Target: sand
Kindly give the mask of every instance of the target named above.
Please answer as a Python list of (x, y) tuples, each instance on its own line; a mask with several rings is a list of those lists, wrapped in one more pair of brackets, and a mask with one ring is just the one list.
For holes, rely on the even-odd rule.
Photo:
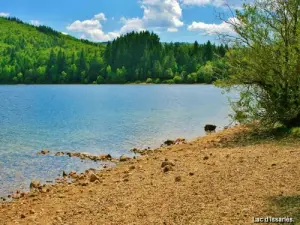
[[(113, 168), (107, 168), (95, 175), (100, 179), (94, 182), (84, 181), (78, 181), (71, 184), (62, 184), (51, 187), (43, 193), (37, 192), (27, 194), (22, 198), (6, 203), (0, 203), (0, 224), (39, 224), (43, 225), (52, 224), (93, 224), (98, 225), (119, 224), (180, 224), (184, 225), (191, 224), (204, 225), (214, 224), (218, 225), (247, 224), (253, 224), (254, 217), (263, 217), (270, 216), (279, 217), (290, 216), (300, 223), (300, 181), (297, 177), (300, 173), (300, 140), (291, 138), (273, 139), (254, 141), (247, 136), (248, 128), (242, 127), (237, 127), (197, 139), (186, 144), (176, 145), (158, 149), (152, 153), (124, 162)], [(167, 160), (167, 165), (163, 168), (161, 164)]]

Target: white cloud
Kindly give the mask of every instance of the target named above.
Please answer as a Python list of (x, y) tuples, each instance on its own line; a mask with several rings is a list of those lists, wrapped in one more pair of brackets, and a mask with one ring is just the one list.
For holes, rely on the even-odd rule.
[(168, 28), (167, 31), (170, 32), (178, 32), (178, 29), (176, 28)]
[(5, 12), (0, 12), (0, 17), (7, 17), (11, 14)]
[(102, 27), (102, 26), (98, 20), (93, 20), (94, 19), (90, 20), (80, 21), (78, 20), (74, 22), (69, 26), (66, 28), (70, 31), (79, 32), (87, 32), (91, 30), (97, 29), (101, 29)]
[(123, 34), (128, 33), (134, 31), (141, 31), (145, 30), (144, 26), (144, 22), (143, 20), (139, 18), (135, 18), (127, 19), (123, 17), (122, 16), (121, 21), (124, 24), (120, 30), (120, 33)]
[[(233, 34), (235, 33), (232, 26), (224, 21), (222, 23), (218, 24), (208, 24), (201, 22), (194, 22), (190, 25), (188, 26), (188, 30), (190, 31), (194, 31), (202, 33), (209, 35), (215, 35), (220, 33), (225, 34)], [(232, 17), (227, 20), (234, 23), (238, 23), (237, 19)]]
[(35, 26), (37, 26), (41, 25), (40, 21), (36, 20), (30, 20), (30, 23)]
[(223, 7), (227, 5), (233, 8), (238, 8), (242, 6), (243, 2), (246, 2), (243, 0), (181, 0), (181, 2), (183, 5), (198, 6), (203, 6), (212, 5), (216, 7)]
[(100, 13), (96, 15), (95, 14), (94, 19), (97, 20), (102, 21), (106, 21), (107, 19), (104, 14), (105, 13)]
[(62, 34), (67, 35), (69, 34), (66, 32), (61, 32)]
[(109, 41), (116, 38), (120, 35), (119, 32), (110, 32), (106, 33), (103, 31), (101, 21), (103, 21), (107, 20), (104, 14), (100, 13), (96, 15), (91, 19), (89, 20), (79, 21), (81, 20), (74, 21), (71, 25), (67, 26), (67, 30), (74, 32), (82, 33), (81, 34), (80, 38), (84, 39), (88, 38), (93, 40), (94, 41)]
[(141, 7), (144, 11), (144, 14), (142, 18), (136, 18), (126, 19), (122, 18), (121, 21), (125, 24), (121, 29), (121, 33), (125, 33), (129, 31), (134, 31), (132, 30), (139, 31), (145, 29), (152, 29), (152, 30), (164, 28), (165, 30), (174, 31), (185, 24), (181, 21), (182, 15), (182, 10), (178, 0), (140, 0)]

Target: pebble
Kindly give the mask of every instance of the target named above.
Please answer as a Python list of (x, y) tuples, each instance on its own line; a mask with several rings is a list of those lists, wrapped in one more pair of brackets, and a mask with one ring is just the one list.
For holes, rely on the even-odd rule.
[(176, 176), (175, 178), (175, 182), (180, 182), (182, 180), (180, 176)]
[(166, 173), (170, 171), (173, 171), (174, 170), (172, 166), (171, 165), (167, 165), (163, 168), (163, 172)]
[(100, 178), (95, 174), (96, 173), (90, 172), (90, 179), (89, 177), (90, 181), (91, 182), (95, 182), (97, 179), (99, 182)]
[(36, 189), (40, 187), (41, 186), (40, 181), (35, 181), (35, 180), (30, 183), (30, 188)]
[(88, 181), (81, 181), (80, 184), (82, 186), (88, 186), (89, 182), (88, 184)]
[(43, 150), (39, 153), (44, 155), (46, 154), (49, 154), (51, 152), (47, 150)]
[(131, 170), (133, 170), (137, 167), (134, 166), (130, 166), (129, 169)]
[(175, 166), (175, 164), (173, 162), (169, 161), (166, 161), (162, 162), (161, 166), (162, 168), (168, 165), (171, 166)]
[(124, 155), (120, 156), (120, 160), (119, 158), (120, 162), (124, 162), (130, 160), (130, 158)]
[(12, 195), (12, 198), (14, 199), (18, 199), (22, 196), (18, 193), (16, 193)]
[(65, 154), (62, 152), (58, 152), (54, 155), (57, 156), (63, 156)]
[(48, 189), (46, 188), (42, 188), (41, 191), (41, 193), (47, 193), (48, 191)]

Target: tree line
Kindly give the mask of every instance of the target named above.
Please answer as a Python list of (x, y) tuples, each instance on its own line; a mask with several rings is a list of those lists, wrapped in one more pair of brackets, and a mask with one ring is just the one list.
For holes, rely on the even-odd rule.
[(34, 26), (27, 24), (16, 18), (0, 18), (0, 84), (16, 84), (20, 83), (31, 84), (65, 84), (69, 83), (80, 84), (117, 84), (146, 82), (147, 83), (211, 83), (216, 80), (226, 77), (224, 57), (229, 46), (212, 44), (209, 40), (206, 44), (168, 43), (161, 43), (158, 35), (146, 31), (129, 33), (105, 44), (95, 43), (85, 40), (79, 40), (56, 31), (46, 26)]
[(225, 68), (224, 57), (228, 47), (223, 45), (217, 46), (208, 41), (207, 43), (199, 45), (197, 41), (193, 44), (179, 43), (161, 43), (159, 38), (156, 34), (145, 31), (139, 33), (133, 32), (119, 38), (107, 44), (104, 54), (104, 58), (108, 67), (106, 77), (103, 79), (112, 82), (136, 82), (136, 81), (152, 83), (211, 83), (216, 80), (226, 76), (224, 68)]

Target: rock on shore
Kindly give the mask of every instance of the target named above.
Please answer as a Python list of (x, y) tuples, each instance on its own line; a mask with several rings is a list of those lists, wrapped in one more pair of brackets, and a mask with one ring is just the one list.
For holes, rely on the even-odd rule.
[[(116, 167), (104, 169), (100, 171), (90, 170), (80, 174), (72, 171), (67, 175), (76, 177), (72, 183), (68, 182), (68, 177), (59, 179), (63, 182), (52, 186), (44, 185), (40, 188), (40, 182), (33, 182), (31, 187), (36, 187), (22, 197), (22, 193), (15, 193), (15, 201), (0, 203), (0, 212), (1, 224), (92, 224), (139, 224), (143, 225), (154, 224), (206, 224), (219, 225), (252, 224), (254, 215), (268, 215), (272, 216), (285, 215), (297, 218), (299, 211), (299, 181), (293, 178), (297, 177), (300, 171), (299, 153), (300, 143), (298, 139), (290, 138), (278, 140), (270, 139), (259, 143), (256, 138), (249, 144), (244, 127), (233, 129), (203, 137), (184, 145), (176, 145), (162, 148), (148, 155), (142, 156), (120, 163)], [(269, 179), (277, 176), (281, 179)]]

